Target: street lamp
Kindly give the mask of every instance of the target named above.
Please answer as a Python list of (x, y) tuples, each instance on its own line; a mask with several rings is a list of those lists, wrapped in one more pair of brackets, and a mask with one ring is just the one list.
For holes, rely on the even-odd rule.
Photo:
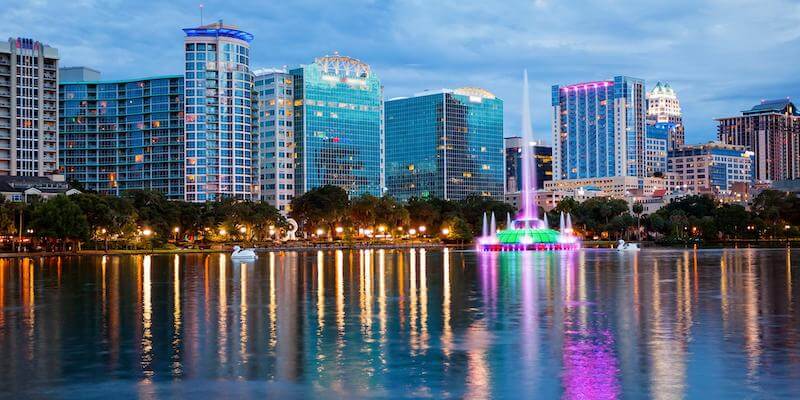
[(419, 232), (420, 232), (424, 233), (426, 230), (426, 226), (423, 225), (418, 228)]
[(153, 233), (151, 229), (147, 228), (146, 227), (143, 231), (142, 229), (142, 235), (146, 236), (144, 237), (149, 237)]
[(335, 231), (337, 234), (341, 234), (343, 231), (344, 230), (343, 227), (339, 226), (338, 225), (335, 229)]
[(450, 229), (448, 228), (443, 228), (442, 231), (441, 231), (444, 236), (448, 236), (450, 233)]
[(239, 230), (240, 233), (245, 234), (247, 232), (247, 228), (245, 227), (241, 227)]
[(173, 229), (175, 243), (176, 242), (178, 241), (178, 235), (180, 231), (180, 229), (179, 227), (175, 227)]
[(316, 231), (316, 235), (319, 237), (320, 237), (324, 234), (324, 230), (322, 228), (318, 228)]

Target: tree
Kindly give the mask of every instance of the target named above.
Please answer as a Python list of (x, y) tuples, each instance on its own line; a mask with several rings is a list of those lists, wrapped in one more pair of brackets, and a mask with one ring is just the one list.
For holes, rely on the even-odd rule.
[(40, 236), (58, 239), (62, 242), (62, 250), (65, 250), (66, 243), (69, 241), (77, 241), (80, 248), (80, 241), (88, 239), (89, 235), (89, 225), (86, 217), (83, 213), (80, 207), (64, 195), (59, 195), (35, 207), (32, 213), (32, 219), (31, 224)]
[(637, 202), (633, 204), (632, 209), (633, 213), (636, 215), (637, 225), (637, 235), (639, 236), (639, 240), (641, 240), (641, 214), (643, 213), (644, 209), (643, 205), (639, 202)]
[(331, 236), (336, 224), (340, 223), (346, 216), (349, 204), (347, 192), (340, 187), (331, 185), (326, 185), (321, 187), (313, 189), (303, 194), (292, 199), (290, 215), (301, 224), (303, 230), (307, 232), (325, 226), (327, 227), (327, 235)]

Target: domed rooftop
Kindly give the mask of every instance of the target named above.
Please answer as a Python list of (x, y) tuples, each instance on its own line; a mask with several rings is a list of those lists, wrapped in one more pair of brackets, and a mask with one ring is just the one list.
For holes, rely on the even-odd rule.
[(369, 65), (355, 58), (340, 55), (337, 51), (332, 55), (327, 55), (316, 59), (315, 62), (320, 65), (323, 71), (329, 74), (345, 77), (351, 77), (364, 78), (370, 75), (371, 71)]
[(667, 83), (657, 82), (656, 86), (648, 93), (652, 97), (677, 97), (677, 95), (673, 88)]

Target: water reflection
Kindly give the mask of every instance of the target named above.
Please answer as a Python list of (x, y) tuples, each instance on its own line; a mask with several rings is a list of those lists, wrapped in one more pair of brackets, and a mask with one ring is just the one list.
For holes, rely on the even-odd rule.
[[(785, 250), (644, 250), (636, 255), (597, 250), (571, 253), (480, 253), (415, 249), (407, 251), (374, 250), (265, 253), (256, 263), (233, 262), (225, 255), (115, 256), (0, 260), (0, 368), (0, 391), (21, 397), (47, 397), (54, 389), (67, 398), (81, 398), (85, 386), (115, 382), (115, 395), (154, 397), (220, 389), (224, 395), (240, 397), (515, 397), (528, 392), (543, 398), (590, 398), (779, 397), (800, 391), (800, 339), (793, 276), (797, 276), (796, 256)], [(224, 386), (229, 381), (268, 381), (269, 385)]]

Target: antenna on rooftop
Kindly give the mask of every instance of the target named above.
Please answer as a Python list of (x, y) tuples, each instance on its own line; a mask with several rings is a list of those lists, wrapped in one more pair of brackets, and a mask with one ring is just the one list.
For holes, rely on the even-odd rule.
[(203, 26), (203, 13), (204, 5), (202, 4), (199, 5), (200, 17), (200, 22), (201, 20), (200, 26)]

